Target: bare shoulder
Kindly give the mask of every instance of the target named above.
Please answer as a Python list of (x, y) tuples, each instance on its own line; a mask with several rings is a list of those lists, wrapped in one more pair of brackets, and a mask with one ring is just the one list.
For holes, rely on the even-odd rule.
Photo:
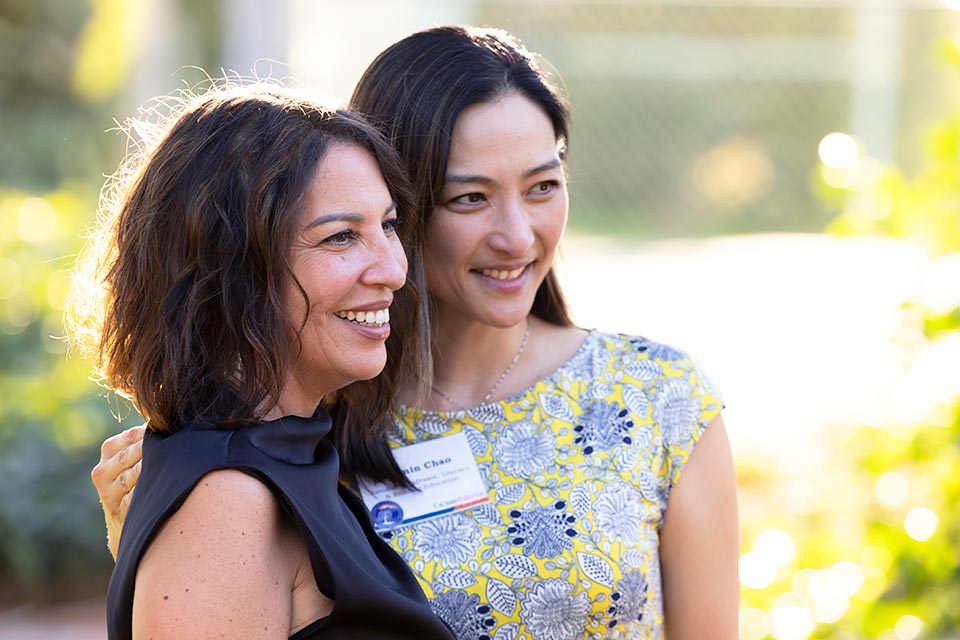
[(214, 536), (220, 540), (233, 542), (248, 546), (260, 544), (272, 544), (279, 539), (281, 510), (270, 489), (258, 479), (241, 471), (230, 469), (224, 469), (209, 473), (201, 478), (178, 511), (172, 516), (158, 536), (158, 540), (170, 529), (177, 529), (175, 540), (190, 543), (201, 543), (194, 536)]
[(197, 483), (181, 510), (200, 507), (225, 516), (241, 511), (244, 518), (259, 512), (276, 516), (279, 512), (279, 507), (269, 487), (256, 477), (235, 469), (221, 469), (207, 474)]
[[(290, 590), (293, 579), (293, 568), (282, 553), (283, 518), (281, 510), (269, 488), (256, 478), (237, 470), (219, 470), (206, 475), (196, 485), (179, 509), (165, 523), (145, 551), (137, 572), (133, 612), (134, 633), (161, 640), (165, 638), (201, 638), (237, 630), (245, 637), (286, 637), (289, 630)], [(264, 632), (250, 636), (251, 629)]]

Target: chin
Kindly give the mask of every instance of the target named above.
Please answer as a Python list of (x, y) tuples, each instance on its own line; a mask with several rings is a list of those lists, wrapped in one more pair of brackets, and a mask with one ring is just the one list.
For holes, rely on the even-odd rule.
[(386, 363), (386, 354), (384, 353), (381, 358), (372, 359), (368, 362), (363, 363), (355, 368), (352, 372), (355, 380), (361, 381), (373, 379), (381, 373), (385, 367)]
[(485, 310), (478, 318), (483, 324), (501, 329), (507, 329), (515, 326), (523, 322), (531, 312), (533, 300), (531, 299), (529, 304), (521, 307), (514, 307), (507, 309), (493, 309), (492, 314), (490, 309)]

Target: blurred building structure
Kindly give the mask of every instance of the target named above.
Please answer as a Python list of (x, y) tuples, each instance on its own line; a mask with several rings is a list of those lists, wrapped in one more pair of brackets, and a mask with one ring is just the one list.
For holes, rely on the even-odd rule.
[(573, 105), (574, 125), (570, 159), (573, 227), (588, 231), (623, 230), (661, 236), (782, 230), (818, 231), (832, 215), (809, 187), (817, 178), (817, 142), (834, 130), (850, 134), (858, 142), (859, 152), (884, 163), (898, 162), (909, 167), (920, 154), (922, 127), (944, 101), (958, 97), (958, 86), (938, 81), (937, 39), (949, 37), (960, 23), (960, 13), (948, 10), (951, 0), (565, 0), (530, 1), (464, 0), (365, 0), (350, 2), (223, 0), (223, 68), (294, 79), (343, 102), (363, 68), (383, 47), (412, 30), (435, 24), (466, 23), (506, 28), (547, 58), (562, 79)]

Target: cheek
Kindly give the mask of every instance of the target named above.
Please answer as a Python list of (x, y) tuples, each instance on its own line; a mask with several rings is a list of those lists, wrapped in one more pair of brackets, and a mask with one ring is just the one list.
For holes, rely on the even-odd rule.
[(299, 290), (294, 290), (293, 304), (300, 321), (307, 315), (308, 324), (322, 319), (326, 314), (338, 310), (333, 308), (354, 285), (358, 278), (356, 265), (343, 256), (338, 255), (321, 260), (309, 261), (301, 265), (302, 269), (298, 276), (307, 296), (305, 300)]
[(458, 234), (455, 225), (445, 224), (435, 217), (428, 226), (424, 238), (423, 251), (428, 277), (437, 275), (456, 260), (457, 254), (457, 238), (463, 234)]
[(445, 270), (443, 268), (443, 261), (442, 257), (426, 249), (424, 257), (424, 272), (428, 290), (433, 291), (438, 291), (440, 287), (442, 277)]
[(423, 237), (423, 251), (425, 255), (432, 255), (442, 251), (443, 247), (442, 237), (445, 235), (444, 227), (439, 214), (434, 213), (431, 220), (427, 225)]
[(566, 227), (568, 211), (567, 200), (565, 197), (558, 202), (556, 207), (550, 209), (547, 216), (541, 221), (541, 236), (544, 243), (547, 248), (552, 251), (556, 249), (562, 238)]

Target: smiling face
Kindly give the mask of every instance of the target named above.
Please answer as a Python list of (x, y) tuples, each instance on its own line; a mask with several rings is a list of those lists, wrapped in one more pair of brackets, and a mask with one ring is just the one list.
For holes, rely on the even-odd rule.
[(397, 212), (375, 159), (370, 153), (359, 146), (338, 142), (327, 149), (305, 194), (305, 207), (300, 219), (290, 259), (293, 273), (303, 292), (291, 280), (286, 288), (284, 304), (288, 318), (295, 327), (303, 326), (300, 334), (302, 349), (291, 370), (281, 403), (285, 412), (308, 410), (311, 414), (322, 395), (358, 380), (370, 379), (380, 373), (386, 362), (385, 342), (390, 333), (389, 308), (395, 291), (405, 283), (407, 264), (397, 233)]
[(568, 201), (563, 167), (554, 130), (549, 117), (533, 102), (517, 93), (508, 93), (493, 102), (476, 104), (463, 110), (454, 126), (441, 205), (435, 208), (428, 224), (424, 252), (429, 290), (439, 312), (439, 327), (451, 322), (475, 322), (506, 328), (521, 322), (529, 313), (537, 290), (550, 268), (566, 224)]

